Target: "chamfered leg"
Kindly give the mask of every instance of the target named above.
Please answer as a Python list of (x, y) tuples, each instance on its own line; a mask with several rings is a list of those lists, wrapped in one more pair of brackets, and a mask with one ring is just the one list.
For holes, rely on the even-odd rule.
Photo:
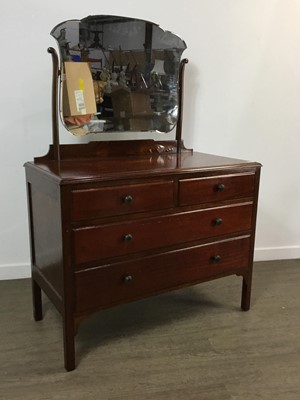
[(244, 311), (248, 311), (250, 308), (251, 293), (252, 279), (252, 274), (248, 274), (245, 276), (243, 276), (242, 290), (241, 309)]
[(35, 321), (39, 321), (43, 319), (42, 304), (42, 298), (41, 289), (40, 287), (34, 279), (32, 279), (32, 288), (33, 308), (33, 314)]
[(63, 321), (63, 325), (64, 347), (64, 362), (65, 368), (67, 371), (71, 371), (75, 369), (75, 330), (74, 321), (72, 318), (68, 318), (64, 316)]

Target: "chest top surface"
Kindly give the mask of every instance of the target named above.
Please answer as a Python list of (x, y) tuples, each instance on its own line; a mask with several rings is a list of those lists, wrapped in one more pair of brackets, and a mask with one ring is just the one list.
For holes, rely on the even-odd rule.
[(158, 154), (138, 156), (114, 157), (71, 159), (66, 159), (61, 161), (49, 160), (42, 160), (36, 163), (30, 162), (25, 165), (29, 169), (33, 169), (65, 184), (69, 183), (89, 180), (98, 181), (110, 179), (119, 179), (131, 177), (154, 176), (159, 176), (180, 174), (217, 172), (224, 169), (229, 172), (232, 170), (243, 170), (248, 168), (252, 169), (260, 166), (259, 163), (196, 152), (190, 152), (181, 154)]

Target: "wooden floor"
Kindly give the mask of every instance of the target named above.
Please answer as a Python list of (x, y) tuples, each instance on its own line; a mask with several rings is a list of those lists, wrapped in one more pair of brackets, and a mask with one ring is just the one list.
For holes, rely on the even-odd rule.
[(32, 320), (30, 280), (0, 281), (0, 400), (44, 400), (48, 399), (63, 400), (166, 400), (257, 400), (300, 400), (300, 260), (255, 263), (252, 302), (252, 309), (248, 312), (240, 311), (241, 278), (233, 276), (105, 311), (97, 314), (82, 324), (77, 337), (77, 368), (74, 372), (66, 373), (63, 368), (62, 337), (60, 316), (44, 296), (45, 317), (43, 321), (37, 323)]

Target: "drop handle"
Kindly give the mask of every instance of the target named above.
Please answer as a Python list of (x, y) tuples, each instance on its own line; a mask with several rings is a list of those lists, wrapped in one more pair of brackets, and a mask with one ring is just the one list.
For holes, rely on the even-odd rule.
[(217, 184), (216, 187), (215, 186), (217, 192), (223, 192), (225, 189), (225, 185), (223, 184)]
[(217, 263), (221, 261), (221, 256), (219, 255), (215, 255), (211, 257), (211, 260), (215, 263)]
[(131, 204), (133, 201), (133, 197), (130, 195), (126, 195), (123, 200), (125, 204)]
[(123, 279), (123, 281), (125, 284), (129, 284), (133, 282), (133, 276), (129, 275), (125, 276)]
[(223, 222), (222, 218), (217, 218), (213, 221), (214, 225), (219, 226), (223, 223)]
[(126, 234), (123, 236), (123, 240), (126, 242), (129, 242), (133, 240), (133, 236), (130, 234)]

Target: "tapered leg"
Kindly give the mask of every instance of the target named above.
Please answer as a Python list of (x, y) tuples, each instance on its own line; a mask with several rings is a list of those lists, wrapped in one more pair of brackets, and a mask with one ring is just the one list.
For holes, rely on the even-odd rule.
[(71, 371), (75, 369), (75, 331), (73, 318), (68, 318), (65, 316), (63, 321), (64, 339), (64, 358), (65, 368), (67, 371)]
[(43, 319), (42, 306), (42, 302), (41, 289), (34, 279), (32, 279), (32, 288), (33, 308), (33, 314), (35, 321), (39, 321)]
[(249, 276), (243, 276), (242, 292), (242, 296), (241, 305), (242, 310), (247, 311), (250, 309), (251, 290), (252, 282), (252, 274), (247, 275)]

